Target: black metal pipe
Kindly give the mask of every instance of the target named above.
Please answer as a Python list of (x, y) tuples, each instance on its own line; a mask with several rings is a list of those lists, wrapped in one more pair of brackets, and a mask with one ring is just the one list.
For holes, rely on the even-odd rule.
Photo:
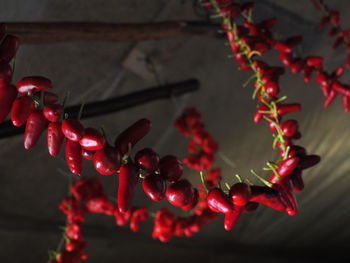
[[(110, 113), (126, 109), (153, 101), (163, 99), (170, 98), (173, 96), (180, 96), (184, 94), (198, 90), (200, 86), (198, 79), (190, 79), (183, 81), (158, 87), (153, 87), (124, 95), (101, 101), (93, 102), (85, 104), (81, 118), (86, 118), (93, 117)], [(0, 125), (0, 138), (4, 138), (13, 136), (24, 133), (25, 126), (19, 127), (13, 126), (11, 121), (7, 121)], [(72, 118), (76, 118), (78, 114), (81, 105), (76, 105), (65, 108), (65, 112)]]

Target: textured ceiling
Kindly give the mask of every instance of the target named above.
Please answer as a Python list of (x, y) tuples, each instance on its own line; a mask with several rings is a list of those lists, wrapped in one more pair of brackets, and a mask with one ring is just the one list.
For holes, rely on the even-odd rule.
[[(201, 91), (172, 100), (154, 102), (127, 110), (86, 120), (85, 125), (104, 125), (111, 138), (132, 122), (144, 117), (151, 119), (154, 125), (151, 133), (138, 147), (151, 146), (162, 155), (172, 153), (184, 158), (186, 151), (186, 142), (172, 127), (172, 122), (185, 106), (195, 106), (202, 112), (208, 129), (221, 144), (220, 155), (225, 157), (218, 158), (217, 165), (223, 168), (225, 180), (230, 183), (234, 182), (234, 173), (249, 176), (249, 169), (260, 170), (266, 161), (275, 157), (271, 147), (271, 136), (264, 125), (254, 125), (252, 121), (255, 105), (251, 99), (251, 89), (241, 87), (249, 75), (236, 70), (237, 64), (226, 57), (230, 51), (224, 44), (225, 40), (199, 36), (157, 41), (110, 43), (71, 43), (22, 46), (16, 58), (15, 80), (26, 75), (43, 75), (52, 79), (56, 92), (62, 95), (69, 89), (72, 95), (69, 104), (93, 101), (142, 89), (156, 84), (154, 79), (133, 73), (130, 67), (123, 67), (123, 61), (134, 50), (153, 55), (159, 69), (159, 76), (162, 83), (169, 83), (195, 77), (201, 81)], [(166, 245), (150, 238), (152, 224), (148, 223), (136, 234), (115, 226), (113, 219), (102, 216), (89, 216), (85, 230), (89, 244), (88, 253), (90, 257), (87, 262), (171, 262), (185, 261), (222, 262), (227, 260), (240, 262), (311, 262), (350, 261), (350, 257), (345, 258), (350, 239), (350, 228), (346, 225), (350, 220), (350, 182), (348, 157), (350, 153), (350, 142), (348, 138), (350, 123), (349, 115), (342, 112), (340, 100), (326, 110), (322, 109), (323, 98), (319, 89), (314, 83), (305, 86), (300, 77), (288, 74), (282, 78), (283, 93), (287, 95), (290, 102), (302, 102), (303, 111), (292, 116), (300, 120), (300, 128), (303, 134), (300, 144), (305, 145), (309, 152), (322, 156), (322, 163), (305, 174), (306, 190), (297, 196), (300, 201), (300, 213), (293, 217), (260, 207), (256, 213), (243, 216), (232, 233), (224, 231), (221, 218), (205, 228), (192, 239), (176, 238)], [(47, 262), (47, 250), (56, 248), (60, 239), (60, 230), (58, 225), (63, 223), (64, 217), (57, 207), (60, 200), (66, 195), (69, 179), (63, 152), (57, 159), (48, 157), (44, 138), (32, 151), (24, 151), (22, 136), (0, 139), (0, 245), (0, 258), (2, 262)], [(73, 21), (106, 22), (144, 22), (170, 20), (202, 20), (193, 11), (191, 1), (165, 0), (152, 1), (128, 0), (84, 1), (0, 0), (0, 13), (2, 21)], [(327, 68), (331, 69), (342, 61), (345, 54), (329, 50), (330, 41), (318, 32), (316, 26), (319, 16), (308, 1), (277, 0), (273, 1), (259, 1), (258, 7), (263, 17), (275, 16), (280, 19), (276, 30), (282, 37), (302, 33), (306, 39), (300, 50), (304, 54), (324, 55), (327, 59)], [(327, 1), (343, 13), (344, 25), (350, 25), (349, 1), (343, 0)], [(106, 176), (103, 180), (110, 195), (115, 196), (115, 178)], [(138, 205), (149, 204), (140, 188), (134, 202)], [(91, 175), (96, 173), (90, 164), (86, 162), (84, 175)], [(193, 182), (198, 181), (198, 175), (188, 170), (185, 175)], [(268, 61), (279, 64), (275, 57), (271, 56)], [(349, 74), (343, 80), (349, 80)]]

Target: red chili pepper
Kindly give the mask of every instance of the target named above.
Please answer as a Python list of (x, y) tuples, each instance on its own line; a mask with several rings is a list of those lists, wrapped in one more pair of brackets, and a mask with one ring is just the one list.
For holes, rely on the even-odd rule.
[(66, 159), (68, 166), (70, 170), (73, 174), (80, 175), (82, 171), (82, 150), (80, 144), (77, 142), (66, 139)]
[(282, 64), (287, 67), (287, 66), (291, 66), (289, 65), (293, 62), (293, 58), (291, 53), (280, 52), (279, 54), (279, 58)]
[(285, 114), (293, 112), (297, 112), (301, 110), (301, 105), (297, 103), (293, 103), (295, 104), (277, 104), (277, 112), (279, 116), (285, 115)]
[(185, 179), (184, 179), (177, 181), (169, 185), (166, 191), (166, 196), (168, 201), (173, 205), (179, 207), (183, 207), (188, 205), (191, 204), (194, 198), (194, 189), (191, 183)]
[(286, 53), (290, 53), (292, 52), (292, 48), (290, 46), (283, 42), (278, 41), (274, 44), (274, 48), (281, 52)]
[(24, 125), (27, 120), (30, 114), (34, 111), (35, 107), (33, 100), (30, 97), (26, 96), (21, 96), (17, 98), (16, 99), (12, 105), (11, 115), (11, 119), (14, 126), (18, 127)]
[(340, 66), (336, 68), (332, 74), (332, 76), (339, 78), (340, 77), (344, 74), (345, 70), (344, 66)]
[(329, 93), (328, 97), (325, 99), (323, 107), (324, 106), (325, 108), (329, 107), (329, 106), (335, 99), (337, 95), (337, 93), (333, 88)]
[(324, 86), (328, 86), (329, 84), (329, 78), (327, 74), (328, 73), (322, 72), (321, 72), (317, 74), (316, 77), (316, 81), (319, 85)]
[(230, 189), (229, 196), (235, 206), (244, 206), (249, 202), (251, 195), (251, 190), (249, 185), (244, 183), (237, 183), (230, 187)]
[(24, 145), (25, 149), (29, 150), (34, 147), (36, 143), (45, 129), (47, 124), (47, 121), (44, 116), (41, 110), (34, 110), (29, 116), (27, 120), (24, 137)]
[(288, 158), (296, 156), (298, 157), (302, 157), (306, 155), (307, 153), (305, 149), (306, 148), (304, 148), (300, 146), (294, 145), (292, 146), (291, 146), (289, 151)]
[(84, 130), (84, 134), (82, 138), (81, 138), (79, 142), (82, 147), (83, 148), (90, 151), (96, 151), (101, 149), (105, 147), (106, 141), (105, 137), (96, 129), (92, 128), (87, 128)]
[(298, 167), (298, 168), (303, 169), (301, 170), (307, 169), (318, 164), (321, 160), (320, 156), (316, 155), (308, 155), (301, 157), (300, 160)]
[(292, 73), (295, 74), (299, 73), (303, 68), (304, 66), (304, 62), (300, 59), (294, 59), (292, 63), (290, 64), (290, 68)]
[(139, 170), (136, 165), (130, 162), (126, 164), (121, 166), (120, 171), (119, 177), (118, 196), (118, 207), (119, 211), (123, 213), (129, 210), (130, 210), (132, 201), (139, 178)]
[(190, 210), (192, 209), (198, 204), (199, 198), (199, 192), (195, 187), (194, 189), (194, 195), (193, 199), (191, 203), (185, 206), (180, 207), (183, 208), (181, 209), (188, 211), (186, 210)]
[(264, 88), (267, 94), (271, 97), (276, 97), (280, 91), (280, 89), (278, 83), (273, 81), (271, 81), (267, 82), (264, 86)]
[(254, 115), (254, 121), (255, 123), (259, 123), (262, 119), (265, 114), (266, 116), (266, 113), (262, 113), (261, 111), (267, 111), (269, 110), (267, 106), (265, 104), (261, 104), (257, 110), (256, 111)]
[(289, 176), (294, 170), (297, 166), (299, 162), (299, 158), (297, 157), (291, 157), (281, 162), (279, 166), (277, 171), (280, 176), (283, 177)]
[(208, 206), (213, 212), (218, 212), (223, 213), (225, 214), (233, 211), (233, 206), (229, 198), (221, 189), (217, 188), (213, 188), (213, 190), (212, 188), (208, 194), (207, 198), (207, 202)]
[(115, 141), (115, 145), (119, 150), (122, 156), (129, 152), (129, 147), (133, 148), (136, 144), (139, 141), (145, 136), (147, 135), (150, 130), (151, 126), (151, 122), (147, 119), (141, 119), (133, 124), (121, 133), (118, 136)]
[(304, 75), (303, 74), (303, 79), (305, 83), (309, 83), (311, 80), (311, 76), (313, 72), (313, 68), (309, 66), (305, 66), (303, 69)]
[(252, 193), (250, 201), (260, 203), (264, 205), (268, 206), (275, 210), (280, 211), (286, 211), (287, 205), (286, 203), (278, 191), (272, 188), (265, 186), (251, 186), (251, 193)]
[(159, 175), (157, 174), (152, 174), (147, 176), (145, 176), (147, 177), (143, 180), (142, 185), (144, 191), (146, 195), (154, 201), (158, 202), (165, 198), (166, 186), (165, 180)]
[(16, 86), (19, 93), (25, 95), (29, 92), (33, 92), (32, 93), (44, 90), (52, 89), (52, 81), (44, 77), (38, 76), (28, 76), (30, 77), (25, 77), (18, 81)]
[(44, 115), (47, 120), (51, 122), (58, 122), (61, 118), (63, 114), (64, 110), (63, 106), (58, 104), (51, 104), (53, 105), (46, 106), (44, 107), (43, 112)]
[(139, 225), (144, 222), (148, 220), (149, 217), (148, 210), (147, 208), (138, 208), (133, 211), (132, 212), (130, 224), (130, 227), (133, 232), (137, 232), (139, 229)]
[(82, 155), (85, 159), (89, 160), (93, 160), (95, 152), (94, 151), (90, 151), (83, 149), (82, 150)]
[(59, 154), (64, 137), (64, 136), (61, 130), (61, 123), (51, 123), (48, 125), (47, 134), (47, 142), (49, 154), (52, 156), (56, 156)]
[(291, 178), (285, 178), (277, 183), (284, 189), (284, 193), (291, 203), (287, 208), (286, 210), (289, 215), (292, 216), (298, 213), (298, 206), (297, 201), (293, 192), (292, 185), (290, 179)]
[(310, 56), (306, 58), (306, 62), (309, 67), (312, 67), (319, 70), (323, 68), (323, 59), (322, 57), (314, 56)]
[(350, 93), (349, 86), (343, 84), (336, 80), (334, 80), (331, 87), (332, 89), (333, 90), (342, 94), (346, 96), (350, 97)]
[(179, 180), (183, 173), (183, 166), (181, 161), (176, 157), (172, 155), (168, 155), (161, 158), (159, 165), (160, 169), (160, 173), (162, 177), (171, 182), (173, 182)]
[(19, 47), (19, 39), (16, 37), (12, 35), (7, 35), (4, 39), (0, 45), (0, 62), (3, 63), (9, 63), (15, 56)]
[(145, 148), (137, 152), (135, 156), (135, 162), (144, 170), (149, 174), (153, 173), (154, 172), (159, 169), (159, 164), (160, 160), (159, 156), (156, 152), (149, 148)]
[(225, 230), (230, 231), (234, 227), (238, 220), (243, 210), (243, 207), (239, 206), (235, 206), (233, 211), (229, 212), (225, 214), (224, 222), (224, 226)]
[(287, 120), (281, 124), (281, 128), (284, 135), (288, 137), (293, 137), (298, 131), (298, 122), (295, 120)]
[(250, 67), (248, 66), (248, 62), (246, 58), (242, 53), (239, 53), (235, 55), (234, 58), (237, 62), (239, 65), (241, 70), (246, 71), (246, 70), (250, 70)]
[(272, 188), (278, 191), (281, 199), (286, 205), (286, 209), (287, 213), (289, 213), (295, 209), (294, 205), (293, 204), (293, 200), (291, 199), (290, 192), (287, 191), (284, 186), (280, 185), (282, 181), (288, 181), (289, 183), (289, 178), (285, 178), (285, 180), (281, 180), (277, 182), (279, 183), (274, 183), (272, 186)]
[(130, 219), (132, 214), (132, 212), (133, 211), (129, 210), (124, 213), (119, 212), (118, 208), (117, 210), (116, 208), (114, 211), (115, 220), (117, 225), (120, 226), (125, 226)]
[(9, 64), (5, 63), (0, 63), (0, 87), (8, 85), (11, 81), (12, 80), (12, 76), (13, 72)]
[(11, 110), (12, 105), (17, 96), (17, 92), (16, 88), (12, 85), (8, 85), (6, 86), (0, 86), (0, 123), (2, 123), (5, 119)]
[(97, 172), (98, 172), (103, 175), (110, 175), (116, 173), (119, 169), (122, 163), (121, 156), (117, 148), (110, 146), (105, 146), (104, 148), (95, 152), (93, 160), (94, 160), (94, 166)]
[(66, 138), (69, 140), (77, 142), (83, 137), (84, 133), (84, 128), (80, 121), (75, 119), (67, 119), (62, 122), (62, 131)]
[(293, 191), (295, 192), (299, 192), (303, 190), (304, 188), (304, 182), (302, 176), (302, 170), (300, 169), (296, 169), (290, 177), (291, 182), (293, 186)]

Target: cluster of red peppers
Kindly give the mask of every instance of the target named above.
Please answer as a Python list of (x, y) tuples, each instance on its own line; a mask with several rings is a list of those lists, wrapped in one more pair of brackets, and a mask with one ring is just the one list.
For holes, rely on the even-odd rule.
[[(279, 149), (280, 155), (276, 161), (269, 161), (264, 169), (270, 173), (269, 181), (264, 179), (254, 171), (250, 171), (266, 185), (262, 186), (254, 185), (238, 176), (239, 182), (232, 185), (225, 184), (225, 190), (221, 185), (221, 170), (213, 168), (214, 156), (218, 149), (218, 144), (206, 130), (199, 112), (193, 108), (187, 108), (174, 124), (182, 135), (190, 139), (188, 146), (189, 155), (182, 162), (176, 156), (168, 155), (161, 157), (151, 148), (144, 148), (131, 155), (132, 148), (150, 131), (151, 123), (148, 119), (140, 119), (119, 134), (112, 145), (108, 142), (104, 132), (94, 128), (83, 126), (79, 119), (73, 119), (65, 114), (64, 103), (59, 104), (57, 95), (49, 91), (53, 88), (51, 81), (45, 77), (33, 76), (23, 78), (17, 82), (16, 86), (10, 84), (12, 79), (12, 69), (9, 63), (15, 56), (19, 44), (17, 37), (6, 35), (5, 24), (0, 24), (0, 118), (1, 123), (10, 113), (13, 125), (19, 126), (25, 125), (24, 146), (28, 150), (34, 147), (46, 128), (49, 155), (57, 156), (65, 141), (66, 161), (71, 172), (79, 176), (82, 172), (82, 157), (92, 161), (97, 172), (102, 175), (118, 174), (119, 181), (116, 205), (106, 196), (98, 178), (83, 177), (71, 186), (71, 195), (63, 200), (59, 207), (67, 215), (67, 225), (65, 229), (65, 244), (50, 262), (77, 262), (88, 257), (85, 251), (87, 244), (82, 235), (81, 227), (88, 212), (114, 216), (117, 225), (124, 226), (129, 222), (132, 230), (137, 232), (141, 223), (154, 216), (153, 237), (167, 243), (173, 236), (191, 236), (217, 217), (220, 213), (224, 215), (224, 226), (226, 230), (231, 230), (241, 215), (255, 211), (261, 203), (275, 210), (286, 212), (290, 215), (295, 215), (298, 209), (295, 193), (303, 190), (304, 186), (302, 171), (315, 165), (321, 160), (318, 155), (309, 155), (303, 147), (296, 145), (295, 141), (301, 138), (298, 122), (294, 119), (286, 119), (287, 114), (301, 111), (301, 105), (297, 103), (285, 103), (286, 97), (279, 97), (280, 90), (279, 79), (285, 72), (285, 67), (289, 67), (292, 73), (303, 73), (305, 83), (310, 81), (312, 73), (316, 72), (316, 81), (321, 87), (326, 100), (324, 106), (329, 106), (339, 92), (343, 97), (344, 111), (350, 110), (350, 88), (339, 81), (346, 68), (342, 65), (329, 74), (324, 69), (322, 56), (297, 57), (293, 49), (302, 42), (302, 37), (296, 36), (283, 40), (276, 40), (270, 29), (278, 22), (275, 18), (254, 22), (252, 16), (254, 8), (253, 1), (240, 4), (233, 0), (207, 0), (202, 3), (206, 8), (222, 19), (222, 26), (227, 35), (234, 59), (239, 63), (241, 70), (253, 71), (254, 89), (253, 97), (258, 99), (257, 109), (254, 116), (254, 122), (258, 123), (264, 120), (274, 136), (273, 147)], [(164, 207), (153, 214), (146, 207), (138, 208), (133, 207), (132, 202), (136, 187), (141, 180), (144, 193), (153, 201), (158, 202), (165, 199), (172, 205), (187, 211), (187, 216), (179, 216)], [(345, 42), (349, 48), (349, 30), (342, 30), (339, 24), (339, 13), (330, 9), (320, 0), (314, 0), (315, 6), (326, 13), (320, 25), (331, 24), (330, 36), (337, 36), (334, 48)], [(183, 178), (183, 164), (201, 173), (201, 184), (197, 189), (188, 180)], [(277, 50), (283, 67), (272, 66), (260, 59), (261, 55), (273, 49)], [(346, 67), (350, 65), (349, 57)]]

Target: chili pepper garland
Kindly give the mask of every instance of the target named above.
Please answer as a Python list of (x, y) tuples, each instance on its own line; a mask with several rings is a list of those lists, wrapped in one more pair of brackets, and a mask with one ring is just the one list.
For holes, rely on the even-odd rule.
[[(103, 175), (109, 175), (119, 173), (118, 204), (114, 205), (103, 193), (103, 189), (97, 179), (82, 178), (73, 185), (71, 190), (72, 196), (67, 198), (61, 203), (60, 208), (68, 217), (68, 222), (65, 232), (67, 242), (61, 252), (55, 256), (52, 262), (77, 262), (88, 257), (85, 252), (86, 243), (81, 234), (81, 227), (87, 212), (102, 213), (115, 217), (118, 225), (125, 225), (130, 219), (132, 231), (137, 231), (140, 223), (145, 221), (149, 216), (147, 208), (133, 209), (132, 202), (136, 184), (142, 179), (143, 190), (150, 199), (157, 202), (166, 198), (169, 203), (184, 210), (194, 210), (188, 217), (177, 217), (165, 207), (157, 211), (154, 220), (153, 237), (165, 242), (174, 236), (190, 236), (199, 231), (201, 227), (216, 218), (218, 213), (225, 214), (224, 225), (226, 230), (231, 230), (243, 212), (249, 213), (255, 211), (260, 203), (279, 211), (285, 211), (290, 215), (297, 214), (297, 204), (294, 193), (303, 190), (302, 171), (318, 163), (320, 157), (307, 154), (305, 149), (293, 143), (302, 136), (296, 120), (283, 120), (286, 114), (300, 111), (301, 107), (299, 103), (285, 104), (285, 97), (278, 97), (280, 90), (279, 77), (285, 73), (283, 68), (271, 66), (257, 58), (274, 47), (280, 51), (280, 58), (285, 66), (290, 66), (295, 73), (304, 70), (304, 79), (308, 80), (311, 72), (315, 70), (321, 73), (323, 60), (317, 57), (306, 58), (306, 66), (302, 68), (300, 60), (294, 61), (291, 52), (292, 48), (301, 41), (299, 37), (291, 38), (284, 42), (274, 40), (269, 29), (276, 23), (276, 19), (268, 19), (255, 24), (252, 19), (253, 3), (239, 4), (232, 0), (205, 1), (205, 6), (223, 19), (223, 27), (226, 33), (235, 58), (243, 70), (252, 70), (255, 81), (253, 98), (258, 98), (259, 105), (254, 117), (256, 123), (266, 120), (274, 138), (273, 146), (280, 149), (280, 158), (274, 162), (268, 162), (264, 169), (273, 173), (268, 181), (253, 173), (264, 182), (266, 186), (256, 186), (240, 181), (224, 190), (220, 187), (221, 175), (219, 169), (213, 169), (214, 155), (218, 148), (217, 144), (205, 130), (198, 111), (188, 108), (175, 124), (182, 134), (191, 139), (188, 149), (191, 155), (183, 160), (189, 167), (201, 172), (202, 184), (198, 190), (187, 180), (182, 178), (183, 172), (183, 164), (177, 157), (170, 155), (161, 157), (149, 147), (135, 153), (135, 158), (131, 158), (131, 151), (142, 138), (147, 135), (151, 127), (150, 120), (142, 119), (136, 122), (119, 134), (113, 145), (108, 144), (104, 134), (93, 128), (85, 128), (79, 120), (66, 118), (63, 105), (58, 103), (58, 96), (51, 92), (52, 84), (47, 78), (39, 76), (24, 77), (14, 86), (10, 84), (12, 77), (12, 70), (9, 63), (15, 55), (18, 48), (18, 39), (13, 36), (5, 36), (5, 25), (0, 26), (1, 39), (5, 37), (0, 46), (0, 122), (11, 112), (12, 123), (16, 126), (26, 125), (24, 147), (29, 150), (33, 148), (48, 124), (47, 142), (50, 155), (55, 156), (59, 154), (62, 145), (65, 141), (66, 157), (69, 168), (73, 174), (81, 175), (82, 169), (82, 157), (93, 161), (96, 171)], [(235, 22), (234, 17), (242, 15), (246, 18), (242, 24)], [(333, 87), (327, 96), (328, 101), (332, 91), (339, 92), (341, 85), (337, 89)], [(349, 96), (348, 92), (345, 88), (344, 95)]]

